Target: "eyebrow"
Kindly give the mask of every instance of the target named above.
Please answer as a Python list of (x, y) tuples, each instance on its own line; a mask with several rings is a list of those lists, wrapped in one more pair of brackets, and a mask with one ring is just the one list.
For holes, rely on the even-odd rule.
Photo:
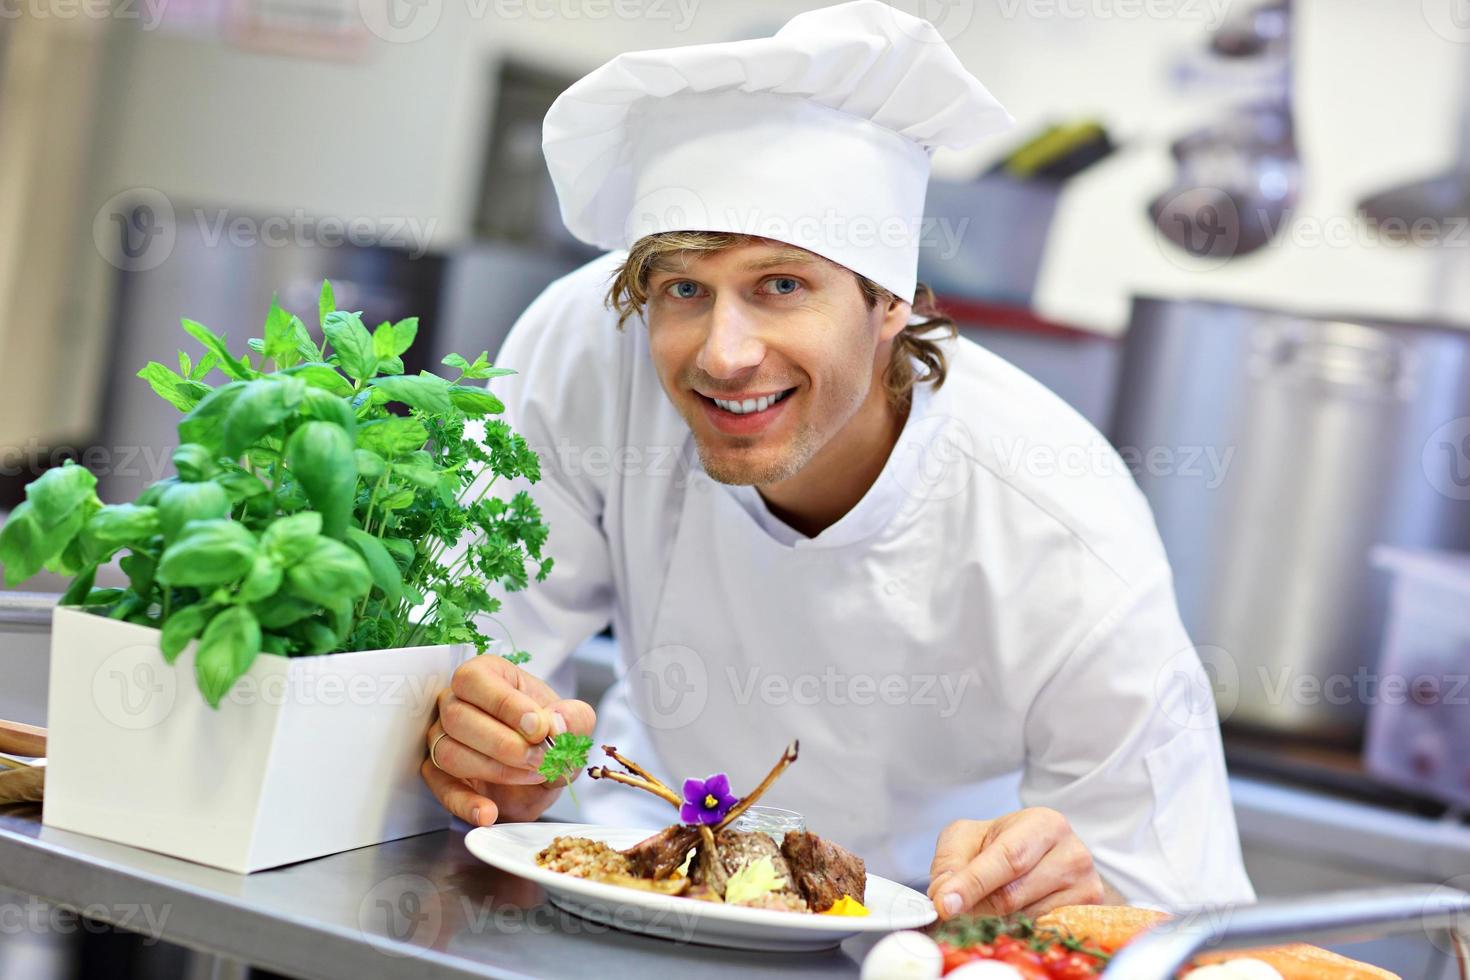
[[(758, 271), (779, 266), (802, 265), (811, 265), (820, 260), (818, 256), (797, 247), (785, 247), (774, 253), (742, 264), (741, 269), (745, 271)], [(649, 269), (650, 273), (662, 273), (681, 274), (687, 271), (690, 255), (686, 253), (671, 253), (655, 258), (650, 264)]]

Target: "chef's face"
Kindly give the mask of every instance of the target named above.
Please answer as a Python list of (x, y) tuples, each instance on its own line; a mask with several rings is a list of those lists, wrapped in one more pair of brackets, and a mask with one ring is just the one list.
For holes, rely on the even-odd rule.
[(885, 415), (883, 377), (894, 337), (907, 321), (909, 304), (895, 301), (870, 307), (853, 272), (803, 249), (759, 239), (717, 251), (676, 253), (654, 263), (648, 280), (646, 316), (653, 362), (665, 390), (692, 430), (705, 472), (722, 483), (765, 486), (792, 478), (849, 427)]

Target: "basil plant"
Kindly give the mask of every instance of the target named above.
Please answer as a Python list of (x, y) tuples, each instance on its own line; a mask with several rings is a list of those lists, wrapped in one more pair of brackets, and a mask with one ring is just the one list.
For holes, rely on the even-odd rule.
[[(195, 639), (198, 688), (216, 706), (261, 652), (286, 656), (470, 642), (483, 654), (490, 643), (472, 617), (497, 611), (492, 584), (514, 591), (546, 576), (553, 562), (541, 553), (548, 531), (533, 500), (523, 490), (504, 500), (487, 493), (500, 479), (540, 479), (538, 456), (500, 419), (503, 405), (488, 389), (486, 380), (513, 372), (453, 354), (442, 360), (457, 376), (405, 375), (401, 357), (416, 338), (416, 317), (367, 329), (359, 313), (336, 310), (330, 282), (323, 282), (319, 307), (323, 343), (318, 347), (302, 322), (273, 301), (261, 337), (248, 341), (259, 362), (229, 352), (224, 337), (186, 318), (182, 327), (205, 348), (197, 363), (180, 351), (178, 371), (153, 361), (138, 374), (181, 413), (173, 475), (150, 485), (133, 503), (102, 504), (92, 472), (69, 461), (34, 480), (0, 531), (0, 561), (9, 587), (44, 569), (74, 578), (60, 604), (161, 630), (160, 649), (170, 663)], [(127, 588), (94, 588), (96, 569), (120, 554)], [(214, 388), (203, 381), (216, 368), (228, 381)], [(516, 650), (507, 657), (522, 663), (528, 654)]]

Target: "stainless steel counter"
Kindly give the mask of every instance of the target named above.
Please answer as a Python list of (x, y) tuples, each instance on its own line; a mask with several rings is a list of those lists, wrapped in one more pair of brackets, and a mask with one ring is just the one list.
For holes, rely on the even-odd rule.
[[(41, 826), (38, 807), (0, 809), (0, 884), (146, 935), (302, 978), (377, 980), (489, 977), (644, 979), (667, 976), (748, 977), (754, 973), (781, 978), (854, 976), (872, 940), (854, 939), (835, 951), (799, 954), (719, 950), (625, 933), (571, 916), (545, 903), (542, 889), (480, 863), (462, 846), (464, 827), (383, 844), (244, 877), (149, 852)], [(33, 908), (5, 909), (5, 930), (24, 928), (31, 917), (41, 929), (53, 912), (37, 902)]]

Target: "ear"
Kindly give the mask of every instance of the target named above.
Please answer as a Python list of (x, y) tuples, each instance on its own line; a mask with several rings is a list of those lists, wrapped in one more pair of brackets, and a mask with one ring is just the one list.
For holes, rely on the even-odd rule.
[(912, 315), (912, 304), (891, 295), (883, 309), (883, 317), (880, 329), (880, 342), (886, 343), (895, 339), (908, 323)]

